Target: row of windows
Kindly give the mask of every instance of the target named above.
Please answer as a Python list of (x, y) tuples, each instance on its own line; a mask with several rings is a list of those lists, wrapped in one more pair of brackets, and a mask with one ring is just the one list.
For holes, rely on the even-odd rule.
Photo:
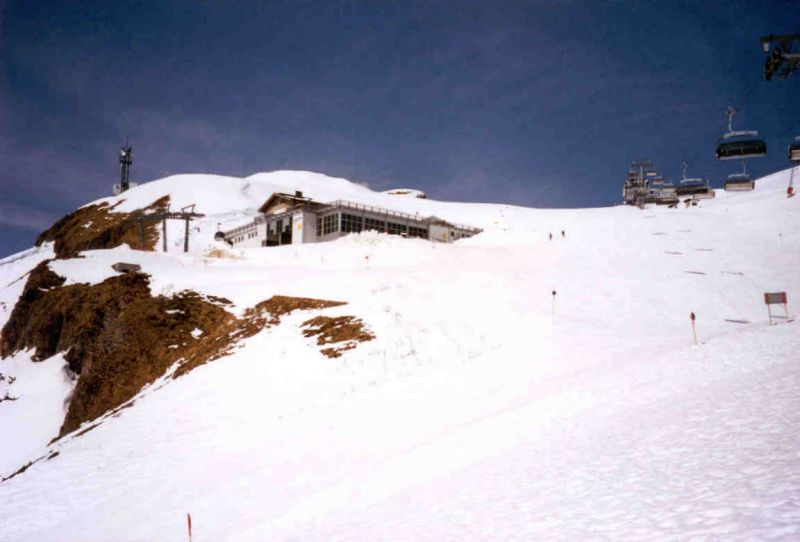
[(332, 214), (317, 219), (317, 237), (327, 235), (334, 232), (339, 231), (338, 214)]
[(414, 227), (399, 223), (395, 223), (346, 213), (341, 213), (341, 228), (339, 228), (338, 214), (334, 214), (323, 217), (317, 221), (317, 237), (323, 236), (333, 232), (340, 231), (344, 233), (360, 232), (366, 230), (373, 230), (392, 234), (407, 235), (411, 237), (428, 238), (428, 232), (427, 228)]
[(411, 226), (409, 226), (408, 231), (408, 237), (417, 237), (425, 239), (429, 238), (428, 237), (428, 231), (426, 228), (422, 228)]
[(245, 239), (249, 239), (257, 237), (257, 232), (253, 232), (245, 235), (238, 236), (232, 239), (233, 244), (234, 243), (238, 243), (244, 241)]
[(365, 218), (365, 230), (385, 231), (385, 221), (379, 220), (369, 218)]
[(390, 234), (402, 234), (406, 233), (407, 229), (407, 225), (397, 223), (387, 222), (386, 227), (386, 232)]
[[(344, 233), (359, 232), (366, 230), (373, 230), (386, 233), (428, 239), (429, 235), (428, 229), (424, 228), (345, 213), (334, 213), (317, 219), (316, 228), (317, 238), (339, 231)], [(281, 220), (267, 225), (268, 237), (281, 233), (286, 234), (291, 233), (292, 221), (290, 217), (287, 221)], [(231, 239), (235, 243), (258, 237), (258, 232), (251, 232)], [(449, 237), (453, 240), (466, 237), (472, 237), (472, 233), (451, 231)]]
[[(423, 239), (428, 239), (428, 229), (395, 222), (386, 222), (382, 220), (354, 215), (347, 213), (337, 214), (328, 215), (317, 219), (317, 237), (321, 237), (328, 234), (339, 231), (343, 233), (355, 233), (367, 230), (373, 230), (387, 233), (395, 235), (405, 235), (409, 237), (419, 237)], [(341, 221), (338, 219), (341, 215)]]
[(355, 215), (347, 214), (343, 213), (341, 216), (341, 231), (346, 233), (353, 232), (359, 232), (363, 230), (363, 217)]

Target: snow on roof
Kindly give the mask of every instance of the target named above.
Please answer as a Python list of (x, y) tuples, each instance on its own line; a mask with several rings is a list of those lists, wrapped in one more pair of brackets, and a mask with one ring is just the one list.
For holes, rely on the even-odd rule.
[(385, 191), (382, 193), (397, 196), (404, 196), (424, 199), (428, 197), (423, 191), (415, 189), (405, 188), (398, 188)]

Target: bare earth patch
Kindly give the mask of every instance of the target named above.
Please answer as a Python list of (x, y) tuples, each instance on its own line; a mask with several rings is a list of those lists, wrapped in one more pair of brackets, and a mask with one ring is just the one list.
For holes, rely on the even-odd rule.
[(341, 302), (306, 298), (275, 296), (247, 310), (241, 319), (224, 309), (232, 303), (224, 298), (201, 295), (193, 291), (182, 291), (171, 297), (151, 295), (148, 274), (128, 273), (111, 277), (100, 283), (64, 285), (65, 279), (53, 272), (44, 261), (32, 270), (22, 294), (0, 336), (0, 356), (5, 357), (23, 349), (34, 348), (34, 361), (43, 360), (61, 351), (70, 368), (78, 377), (59, 436), (72, 432), (86, 422), (122, 406), (129, 401), (146, 385), (163, 376), (174, 365), (173, 379), (183, 375), (197, 367), (231, 353), (240, 341), (280, 322), (281, 317), (296, 310), (315, 310), (345, 304)]
[(318, 316), (303, 323), (302, 327), (306, 328), (302, 333), (307, 337), (317, 336), (317, 345), (329, 345), (333, 344), (337, 346), (321, 349), (321, 353), (328, 357), (335, 358), (340, 357), (342, 352), (355, 348), (358, 343), (372, 340), (376, 337), (370, 332), (366, 330), (363, 322), (353, 316), (344, 316), (336, 317)]
[[(139, 248), (140, 236), (138, 224), (128, 221), (142, 215), (168, 210), (170, 196), (163, 196), (145, 208), (128, 213), (112, 211), (121, 201), (113, 206), (104, 203), (83, 207), (63, 217), (37, 238), (36, 247), (48, 241), (54, 242), (54, 250), (57, 258), (73, 258), (81, 251), (116, 247), (126, 243), (133, 248)], [(158, 223), (152, 222), (144, 224), (146, 250), (153, 250), (158, 240)]]

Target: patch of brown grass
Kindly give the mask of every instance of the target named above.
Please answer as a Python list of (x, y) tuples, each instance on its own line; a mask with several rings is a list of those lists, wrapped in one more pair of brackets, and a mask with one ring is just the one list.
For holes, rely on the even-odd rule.
[[(22, 294), (0, 336), (0, 355), (4, 357), (23, 349), (34, 348), (33, 360), (43, 360), (61, 351), (71, 370), (79, 375), (59, 436), (71, 432), (87, 421), (124, 406), (146, 385), (165, 374), (170, 367), (177, 364), (173, 377), (178, 377), (201, 365), (230, 353), (240, 341), (280, 322), (281, 317), (297, 310), (313, 310), (344, 304), (340, 302), (315, 299), (275, 296), (246, 311), (243, 318), (237, 318), (223, 307), (232, 303), (227, 299), (185, 291), (170, 297), (151, 295), (148, 274), (128, 273), (113, 276), (100, 283), (64, 285), (65, 279), (51, 271), (46, 260), (32, 270)], [(196, 328), (202, 332), (197, 338), (191, 334)]]
[[(136, 223), (126, 221), (148, 213), (166, 211), (169, 205), (169, 196), (164, 196), (145, 208), (128, 213), (112, 212), (121, 201), (112, 206), (107, 203), (85, 206), (61, 218), (47, 230), (37, 237), (36, 246), (50, 241), (54, 242), (54, 249), (57, 258), (68, 258), (76, 256), (80, 251), (116, 247), (124, 243), (134, 248), (138, 248), (140, 243), (139, 227)], [(146, 250), (153, 250), (158, 240), (158, 222), (144, 223)]]
[(234, 318), (223, 325), (217, 327), (210, 336), (205, 337), (189, 350), (175, 373), (176, 378), (201, 365), (220, 358), (232, 352), (239, 341), (252, 336), (264, 329), (279, 324), (281, 316), (287, 315), (296, 310), (309, 310), (326, 308), (346, 304), (342, 302), (283, 296), (275, 296), (246, 310), (243, 318), (239, 319)]
[(250, 319), (264, 318), (268, 314), (270, 318), (267, 323), (274, 325), (279, 323), (281, 316), (289, 314), (296, 310), (303, 310), (320, 309), (344, 305), (345, 302), (330, 301), (308, 298), (303, 298), (283, 296), (273, 296), (273, 297), (256, 305), (253, 309), (248, 309), (245, 314), (245, 318)]
[(364, 323), (359, 319), (353, 316), (344, 316), (336, 317), (318, 316), (303, 323), (302, 327), (306, 328), (302, 333), (307, 337), (317, 336), (317, 345), (339, 344), (339, 346), (321, 349), (321, 353), (332, 358), (340, 357), (342, 352), (355, 348), (358, 343), (373, 340), (376, 336), (365, 329)]
[(133, 397), (144, 385), (163, 375), (169, 367), (188, 352), (196, 341), (191, 333), (196, 327), (208, 334), (235, 317), (217, 305), (206, 301), (194, 292), (182, 292), (172, 297), (151, 296), (148, 276), (138, 272), (110, 277), (98, 285), (78, 284), (63, 286), (64, 279), (52, 272), (44, 261), (32, 271), (22, 295), (3, 331), (0, 352), (3, 357), (22, 349), (35, 348), (33, 360), (43, 360), (61, 351), (71, 370), (80, 375), (71, 399), (60, 435), (68, 433), (85, 421), (96, 417)]

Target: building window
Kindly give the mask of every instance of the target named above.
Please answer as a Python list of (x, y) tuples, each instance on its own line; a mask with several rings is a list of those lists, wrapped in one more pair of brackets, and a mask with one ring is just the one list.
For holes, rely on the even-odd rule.
[(363, 229), (363, 218), (359, 216), (348, 214), (343, 213), (341, 216), (341, 231), (345, 233), (356, 232), (361, 232)]
[(378, 220), (370, 218), (364, 218), (364, 230), (373, 230), (377, 231), (382, 232), (386, 230), (386, 223), (382, 220)]
[(428, 231), (426, 228), (422, 228), (411, 226), (408, 227), (408, 233), (409, 237), (416, 237), (426, 239), (428, 238)]
[(392, 234), (402, 234), (406, 233), (407, 229), (407, 225), (397, 223), (387, 222), (387, 233)]
[(324, 236), (334, 232), (338, 231), (338, 214), (333, 214), (322, 217), (318, 220), (317, 227), (318, 236)]

